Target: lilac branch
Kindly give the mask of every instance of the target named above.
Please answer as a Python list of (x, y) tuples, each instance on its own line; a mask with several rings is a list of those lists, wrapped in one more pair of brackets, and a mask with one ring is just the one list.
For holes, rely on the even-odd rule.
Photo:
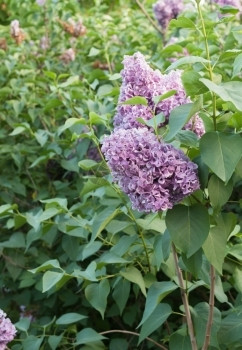
[[(110, 331), (105, 331), (98, 334), (103, 335), (113, 333), (119, 333), (128, 334), (138, 336), (141, 334), (135, 332), (124, 330), (108, 330)], [(161, 349), (165, 350), (169, 350), (166, 347), (158, 343), (152, 339), (148, 337), (144, 338), (146, 339), (154, 344)]]
[(151, 17), (145, 9), (142, 3), (138, 0), (136, 0), (136, 2), (139, 7), (143, 13), (155, 29), (163, 36), (164, 33), (162, 31), (159, 27)]
[(174, 243), (172, 243), (172, 251), (174, 259), (176, 272), (178, 278), (179, 286), (180, 288), (182, 301), (184, 306), (185, 312), (186, 321), (190, 338), (192, 347), (192, 350), (198, 350), (198, 349), (194, 332), (194, 329), (190, 311), (187, 294), (186, 295), (184, 282), (182, 272), (179, 266), (178, 262), (178, 258), (176, 250)]

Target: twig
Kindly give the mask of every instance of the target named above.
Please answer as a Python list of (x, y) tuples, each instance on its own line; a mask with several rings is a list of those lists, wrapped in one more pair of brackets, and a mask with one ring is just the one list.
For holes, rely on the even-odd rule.
[(146, 10), (143, 5), (139, 0), (136, 0), (137, 5), (138, 5), (143, 13), (147, 18), (154, 28), (163, 36), (164, 33), (162, 31), (156, 23), (151, 17)]
[[(112, 333), (120, 333), (133, 335), (138, 336), (140, 336), (140, 334), (135, 332), (124, 330), (108, 330), (110, 331), (105, 331), (98, 334), (102, 335)], [(145, 338), (145, 339), (151, 342), (161, 349), (166, 350), (168, 350), (165, 346), (161, 345), (152, 339), (148, 337)]]
[(210, 288), (209, 307), (209, 314), (207, 323), (206, 328), (205, 338), (202, 350), (207, 350), (209, 345), (210, 341), (212, 326), (214, 310), (214, 303), (215, 285), (215, 269), (211, 264), (210, 273)]
[(194, 330), (191, 315), (189, 307), (188, 298), (186, 292), (185, 294), (185, 289), (184, 282), (181, 270), (178, 263), (178, 258), (175, 246), (172, 242), (172, 251), (174, 259), (176, 271), (178, 277), (179, 285), (181, 293), (182, 301), (184, 306), (186, 318), (186, 321), (188, 329), (192, 347), (192, 350), (198, 350), (198, 349), (194, 332)]

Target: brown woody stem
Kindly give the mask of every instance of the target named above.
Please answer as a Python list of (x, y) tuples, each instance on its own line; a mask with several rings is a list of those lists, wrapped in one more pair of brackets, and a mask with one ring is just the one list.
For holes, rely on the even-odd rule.
[[(103, 335), (113, 333), (119, 333), (128, 334), (138, 336), (141, 334), (135, 332), (124, 330), (108, 330), (110, 331), (105, 331), (98, 334)], [(166, 347), (158, 343), (152, 339), (148, 337), (144, 338), (146, 339), (154, 344), (161, 349), (165, 350), (169, 350)]]
[(192, 350), (198, 350), (198, 349), (194, 332), (193, 324), (190, 311), (187, 294), (186, 295), (184, 282), (182, 272), (179, 266), (178, 262), (178, 258), (175, 246), (172, 242), (172, 251), (174, 259), (177, 277), (178, 277), (179, 286), (180, 288), (182, 301), (184, 306), (185, 312), (186, 321), (190, 338), (191, 343), (192, 347)]
[(210, 271), (210, 288), (209, 307), (209, 314), (207, 323), (206, 328), (205, 338), (202, 350), (207, 350), (209, 346), (210, 342), (212, 326), (214, 310), (214, 303), (215, 285), (215, 277), (216, 277), (215, 273), (215, 269), (211, 264)]

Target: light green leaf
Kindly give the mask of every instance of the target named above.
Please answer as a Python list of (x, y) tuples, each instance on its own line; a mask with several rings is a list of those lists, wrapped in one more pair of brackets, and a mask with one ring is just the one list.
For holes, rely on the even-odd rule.
[(242, 82), (236, 81), (232, 81), (224, 83), (222, 83), (218, 85), (208, 79), (202, 78), (200, 80), (204, 85), (208, 87), (208, 89), (218, 95), (222, 100), (232, 102), (236, 108), (240, 111), (242, 111), (242, 103), (241, 94), (242, 86)]
[(48, 271), (44, 273), (42, 283), (42, 291), (43, 293), (47, 291), (57, 284), (62, 278), (63, 277), (65, 273), (64, 272), (60, 272)]
[(86, 328), (81, 331), (77, 333), (76, 338), (76, 340), (75, 345), (79, 345), (84, 344), (84, 345), (90, 343), (96, 342), (100, 340), (106, 339), (107, 338), (103, 336), (98, 333), (94, 330), (90, 328)]
[(242, 139), (239, 134), (233, 134), (218, 132), (209, 132), (204, 134), (200, 140), (200, 146), (202, 159), (204, 162), (219, 178), (227, 183), (231, 177), (235, 169), (235, 168), (241, 157)]
[(100, 50), (94, 47), (93, 46), (90, 50), (89, 54), (88, 55), (89, 57), (93, 57), (98, 55), (100, 52)]
[(218, 336), (220, 345), (221, 344), (229, 344), (229, 348), (233, 349), (232, 348), (232, 343), (237, 341), (241, 342), (242, 338), (242, 315), (241, 311), (237, 312), (236, 313), (236, 309), (235, 309), (231, 311), (231, 313), (226, 316), (222, 321), (221, 327)]
[(180, 16), (176, 19), (172, 19), (169, 24), (169, 27), (172, 28), (185, 28), (196, 29), (196, 27), (192, 20), (184, 16)]
[(169, 294), (173, 291), (179, 287), (174, 283), (169, 281), (165, 282), (156, 282), (152, 284), (148, 291), (145, 306), (145, 308), (142, 319), (138, 326), (139, 327), (148, 319), (155, 309), (160, 302)]
[(148, 106), (148, 102), (146, 98), (141, 96), (135, 96), (131, 98), (130, 98), (125, 101), (120, 103), (122, 105), (141, 105)]
[(187, 57), (183, 57), (177, 60), (169, 66), (166, 70), (166, 72), (169, 71), (173, 70), (177, 68), (182, 65), (185, 65), (197, 63), (206, 63), (210, 62), (208, 60), (203, 58), (199, 56), (185, 56)]
[(155, 96), (152, 98), (155, 104), (157, 104), (162, 101), (169, 98), (170, 97), (176, 94), (177, 92), (177, 90), (172, 89), (174, 90), (170, 90), (165, 93), (161, 95)]
[(241, 72), (242, 68), (242, 53), (241, 53), (235, 58), (233, 66), (233, 74), (232, 78), (233, 78)]
[(86, 298), (91, 305), (98, 311), (99, 311), (103, 319), (104, 319), (104, 313), (106, 309), (107, 303), (107, 298), (110, 290), (110, 286), (108, 281), (109, 280), (105, 279), (98, 283), (93, 283), (88, 285), (85, 290), (85, 294)]
[(51, 349), (52, 350), (56, 350), (61, 341), (63, 337), (63, 332), (62, 334), (58, 336), (56, 335), (50, 335), (48, 338), (48, 343)]
[(15, 326), (18, 330), (22, 331), (27, 332), (29, 328), (31, 322), (30, 318), (24, 317), (25, 318), (21, 318), (16, 324), (15, 322)]
[(63, 88), (78, 84), (80, 81), (80, 79), (78, 75), (74, 75), (76, 76), (72, 76), (68, 78), (65, 82), (59, 84), (58, 86), (61, 88)]
[(155, 309), (149, 317), (143, 324), (141, 328), (139, 339), (139, 344), (147, 337), (158, 328), (163, 324), (170, 315), (172, 312), (172, 310), (169, 304), (162, 303), (157, 305)]
[(86, 280), (95, 282), (96, 281), (97, 281), (96, 275), (95, 271), (96, 272), (97, 265), (95, 261), (92, 261), (88, 266), (85, 271), (81, 271), (80, 269), (76, 270), (76, 268), (72, 274), (73, 277), (80, 278)]
[(31, 335), (30, 335), (22, 341), (23, 350), (39, 350), (44, 339), (44, 337), (38, 337)]
[(120, 274), (122, 276), (126, 279), (138, 285), (140, 288), (144, 296), (146, 296), (146, 294), (145, 283), (142, 275), (140, 271), (136, 268), (132, 266), (130, 267), (128, 267), (125, 271), (121, 271)]
[(166, 217), (166, 222), (168, 230), (175, 245), (185, 254), (189, 257), (195, 253), (202, 245), (206, 239), (208, 235), (209, 231), (209, 216), (207, 211), (205, 207), (197, 203), (196, 205), (189, 207), (181, 205), (174, 206), (172, 210), (168, 210)]
[(28, 270), (29, 272), (34, 273), (35, 273), (48, 270), (55, 268), (56, 269), (61, 269), (60, 265), (58, 260), (54, 259), (53, 260), (49, 260), (44, 263), (38, 267), (34, 269)]
[(73, 323), (77, 323), (77, 322), (86, 318), (88, 317), (83, 315), (82, 315), (78, 313), (67, 313), (61, 316), (56, 320), (56, 324), (59, 325), (65, 325)]

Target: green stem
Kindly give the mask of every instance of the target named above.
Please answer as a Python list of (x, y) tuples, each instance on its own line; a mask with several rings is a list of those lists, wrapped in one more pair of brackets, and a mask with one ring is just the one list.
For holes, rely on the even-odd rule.
[[(197, 7), (199, 16), (201, 21), (202, 27), (202, 32), (204, 37), (206, 54), (208, 62), (208, 66), (207, 67), (209, 74), (210, 80), (213, 81), (213, 72), (211, 62), (209, 49), (208, 42), (207, 34), (206, 30), (203, 16), (200, 5), (200, 1), (198, 0), (196, 0)], [(211, 92), (212, 98), (213, 113), (212, 115), (214, 127), (215, 132), (217, 128), (216, 123), (216, 96), (214, 92)]]
[(138, 5), (143, 13), (155, 29), (163, 36), (164, 34), (157, 24), (156, 23), (151, 17), (145, 9), (142, 3), (138, 0), (136, 0), (137, 5)]

